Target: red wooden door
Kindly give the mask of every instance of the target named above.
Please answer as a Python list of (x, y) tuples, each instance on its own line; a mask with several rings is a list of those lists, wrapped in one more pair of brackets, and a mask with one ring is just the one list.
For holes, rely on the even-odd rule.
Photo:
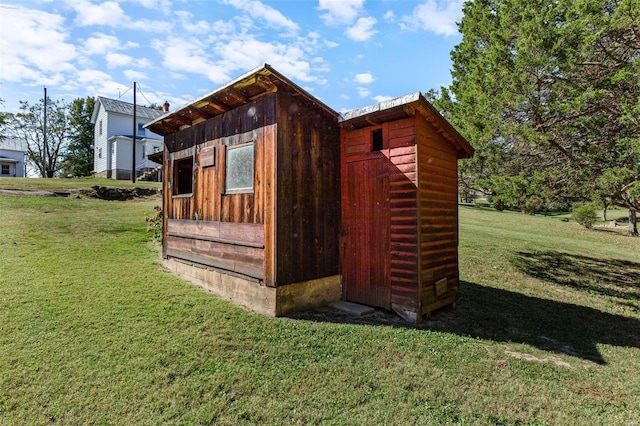
[(342, 214), (343, 226), (342, 270), (343, 300), (390, 309), (390, 287), (388, 278), (389, 214), (389, 185), (388, 160), (384, 155), (378, 154), (363, 160), (348, 162), (344, 165)]

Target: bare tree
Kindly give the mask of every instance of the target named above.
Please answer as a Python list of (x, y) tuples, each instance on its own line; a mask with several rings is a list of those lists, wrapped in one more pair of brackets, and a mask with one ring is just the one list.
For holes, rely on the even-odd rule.
[[(70, 128), (68, 124), (68, 105), (61, 100), (53, 101), (47, 97), (46, 110), (44, 100), (40, 100), (37, 104), (31, 105), (26, 101), (20, 101), (20, 112), (15, 114), (11, 118), (10, 129), (13, 136), (25, 141), (28, 148), (28, 159), (38, 171), (41, 177), (53, 178), (61, 168), (65, 150), (68, 144), (70, 136)], [(46, 126), (45, 123), (45, 109), (46, 111)]]

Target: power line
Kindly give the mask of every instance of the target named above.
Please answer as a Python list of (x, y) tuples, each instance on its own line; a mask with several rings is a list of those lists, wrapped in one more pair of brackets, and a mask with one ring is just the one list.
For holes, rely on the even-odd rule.
[(143, 97), (147, 102), (148, 105), (150, 105), (152, 104), (146, 96), (142, 91), (139, 84), (137, 90)]

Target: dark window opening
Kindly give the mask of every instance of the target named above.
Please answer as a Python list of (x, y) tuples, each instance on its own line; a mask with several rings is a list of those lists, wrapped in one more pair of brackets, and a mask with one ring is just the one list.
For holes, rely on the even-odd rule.
[(383, 134), (382, 129), (376, 129), (372, 131), (372, 151), (379, 151), (383, 149)]
[(192, 193), (193, 179), (193, 157), (183, 158), (174, 162), (174, 195), (187, 194)]

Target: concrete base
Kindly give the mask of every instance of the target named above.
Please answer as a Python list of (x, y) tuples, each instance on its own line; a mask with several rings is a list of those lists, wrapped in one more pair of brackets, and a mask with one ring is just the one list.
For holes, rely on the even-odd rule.
[(229, 275), (219, 270), (202, 265), (170, 258), (163, 261), (163, 266), (179, 277), (206, 290), (219, 297), (227, 300), (248, 310), (272, 317), (282, 316), (292, 312), (316, 308), (341, 299), (341, 282), (340, 275), (332, 276), (273, 288), (247, 278)]
[(373, 314), (375, 312), (374, 308), (350, 302), (341, 300), (336, 302), (330, 303), (329, 306), (336, 309), (354, 316), (364, 316)]

